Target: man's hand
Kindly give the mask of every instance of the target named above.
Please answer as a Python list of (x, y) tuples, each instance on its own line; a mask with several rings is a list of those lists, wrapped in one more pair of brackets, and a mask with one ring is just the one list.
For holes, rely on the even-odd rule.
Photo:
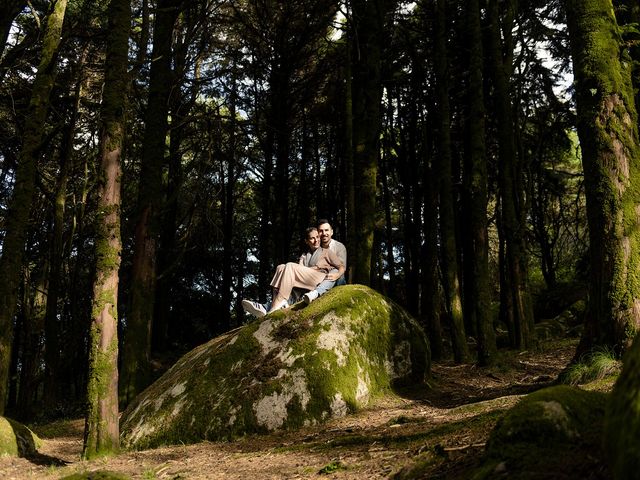
[(332, 272), (327, 274), (325, 278), (325, 280), (334, 281), (338, 280), (340, 278), (341, 274), (339, 271), (337, 272)]

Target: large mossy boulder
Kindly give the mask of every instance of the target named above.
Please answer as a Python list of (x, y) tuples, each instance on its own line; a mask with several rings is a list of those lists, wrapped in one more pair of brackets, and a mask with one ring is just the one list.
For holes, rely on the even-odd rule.
[(405, 310), (368, 287), (356, 284), (333, 289), (309, 305), (302, 304), (274, 313), (212, 340), (182, 357), (168, 372), (135, 399), (122, 415), (121, 428), (123, 446), (136, 449), (149, 448), (161, 445), (233, 438), (249, 433), (266, 433), (279, 429), (292, 429), (321, 422), (353, 412), (367, 405), (375, 398), (392, 392), (395, 386), (423, 383), (429, 374), (430, 356), (428, 342), (421, 328)]
[(544, 389), (526, 396), (498, 421), (488, 440), (483, 465), (475, 472), (474, 479), (486, 479), (507, 478), (511, 479), (606, 478), (606, 470), (601, 442), (607, 394), (562, 385)]
[(5, 455), (25, 457), (35, 454), (41, 441), (30, 429), (18, 422), (4, 417), (0, 417), (0, 455)]

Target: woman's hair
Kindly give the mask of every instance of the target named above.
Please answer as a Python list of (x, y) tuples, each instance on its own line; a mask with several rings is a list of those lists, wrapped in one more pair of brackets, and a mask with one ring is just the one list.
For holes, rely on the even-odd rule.
[(317, 227), (313, 226), (306, 228), (305, 233), (304, 241), (305, 240), (309, 237), (309, 235), (312, 231), (316, 231), (318, 230)]

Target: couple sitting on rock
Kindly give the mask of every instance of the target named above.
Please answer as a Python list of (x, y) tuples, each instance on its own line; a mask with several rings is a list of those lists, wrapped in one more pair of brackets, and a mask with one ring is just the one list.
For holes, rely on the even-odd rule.
[(318, 227), (309, 227), (306, 231), (305, 242), (309, 250), (301, 256), (298, 263), (291, 262), (284, 264), (278, 265), (271, 283), (273, 290), (273, 299), (270, 305), (265, 305), (248, 300), (242, 300), (244, 310), (256, 317), (261, 317), (276, 310), (286, 307), (297, 298), (291, 294), (294, 288), (309, 290), (302, 296), (302, 300), (308, 304), (336, 285), (345, 284), (344, 274), (346, 270), (346, 247), (341, 243), (332, 239), (333, 231), (328, 220), (322, 218), (318, 223)]

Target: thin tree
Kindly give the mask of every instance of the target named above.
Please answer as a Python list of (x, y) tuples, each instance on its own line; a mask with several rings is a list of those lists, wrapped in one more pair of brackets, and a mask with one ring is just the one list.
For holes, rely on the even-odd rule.
[(436, 25), (434, 38), (435, 42), (434, 62), (438, 108), (437, 112), (438, 116), (439, 127), (437, 132), (438, 138), (437, 174), (439, 183), (439, 213), (441, 245), (441, 264), (444, 299), (444, 309), (451, 331), (452, 348), (455, 362), (460, 363), (469, 361), (470, 355), (466, 339), (462, 303), (461, 284), (458, 272), (457, 249), (456, 242), (454, 198), (452, 174), (452, 157), (450, 115), (448, 62), (446, 20), (446, 8), (447, 0), (436, 0)]
[(467, 197), (467, 206), (469, 218), (470, 257), (466, 260), (472, 264), (469, 269), (470, 275), (467, 292), (470, 296), (472, 311), (465, 312), (473, 318), (477, 333), (478, 363), (482, 365), (490, 364), (494, 359), (496, 351), (495, 334), (490, 313), (490, 304), (488, 256), (487, 206), (488, 202), (487, 171), (485, 136), (485, 112), (483, 88), (483, 55), (479, 0), (469, 0), (466, 5), (466, 12), (469, 53), (469, 72), (467, 98), (468, 117), (466, 126), (468, 147), (465, 160), (464, 184)]
[(124, 336), (120, 388), (121, 401), (126, 404), (149, 383), (153, 312), (155, 302), (158, 248), (160, 229), (159, 215), (164, 196), (163, 169), (165, 163), (166, 139), (168, 128), (168, 103), (173, 77), (171, 59), (173, 33), (182, 0), (159, 0), (157, 7), (154, 28), (152, 61), (150, 70), (148, 103), (146, 113), (134, 243), (130, 295), (130, 304)]
[(566, 6), (575, 80), (579, 136), (582, 153), (590, 246), (590, 268), (589, 295), (584, 332), (576, 353), (576, 357), (592, 352), (594, 348), (607, 347), (620, 354), (629, 346), (638, 329), (640, 318), (640, 227), (638, 219), (640, 184), (640, 152), (638, 144), (637, 116), (628, 62), (622, 61), (621, 42), (611, 0), (586, 1), (566, 0)]
[(61, 34), (68, 0), (57, 0), (48, 18), (38, 70), (35, 77), (24, 127), (23, 143), (15, 173), (15, 184), (6, 219), (5, 227), (6, 231), (0, 261), (0, 414), (4, 413), (7, 390), (13, 335), (13, 317), (16, 309), (18, 289), (20, 279), (31, 204), (35, 193), (37, 162), (42, 141), (44, 126), (49, 108), (49, 101), (56, 74), (56, 59), (61, 40)]
[(508, 327), (512, 346), (518, 348), (528, 348), (534, 340), (532, 303), (529, 296), (527, 259), (524, 239), (525, 227), (522, 166), (516, 150), (511, 99), (510, 78), (513, 68), (513, 44), (511, 32), (513, 27), (515, 7), (513, 0), (502, 2), (505, 14), (501, 15), (497, 0), (489, 0), (488, 5), (490, 39), (488, 43), (494, 89), (493, 101), (495, 109), (498, 147), (500, 199), (500, 230), (503, 235), (504, 249), (501, 280), (501, 296), (504, 301), (501, 305), (503, 319)]
[(352, 28), (352, 77), (351, 90), (352, 112), (353, 169), (354, 197), (358, 203), (357, 210), (349, 212), (349, 223), (355, 227), (350, 259), (353, 269), (352, 280), (357, 283), (370, 284), (371, 262), (376, 215), (377, 175), (379, 151), (379, 135), (381, 127), (381, 67), (386, 17), (394, 2), (390, 0), (351, 0), (352, 20), (349, 24)]
[(100, 140), (99, 148), (100, 156), (98, 203), (98, 214), (96, 220), (96, 268), (93, 288), (92, 319), (90, 334), (89, 367), (83, 457), (88, 458), (116, 453), (119, 449), (118, 398), (118, 372), (117, 305), (119, 277), (118, 272), (121, 256), (120, 219), (121, 154), (124, 132), (124, 116), (126, 97), (123, 93), (127, 91), (129, 83), (127, 74), (128, 44), (131, 17), (130, 0), (111, 0), (109, 7), (109, 26), (105, 67), (105, 79), (101, 111)]

